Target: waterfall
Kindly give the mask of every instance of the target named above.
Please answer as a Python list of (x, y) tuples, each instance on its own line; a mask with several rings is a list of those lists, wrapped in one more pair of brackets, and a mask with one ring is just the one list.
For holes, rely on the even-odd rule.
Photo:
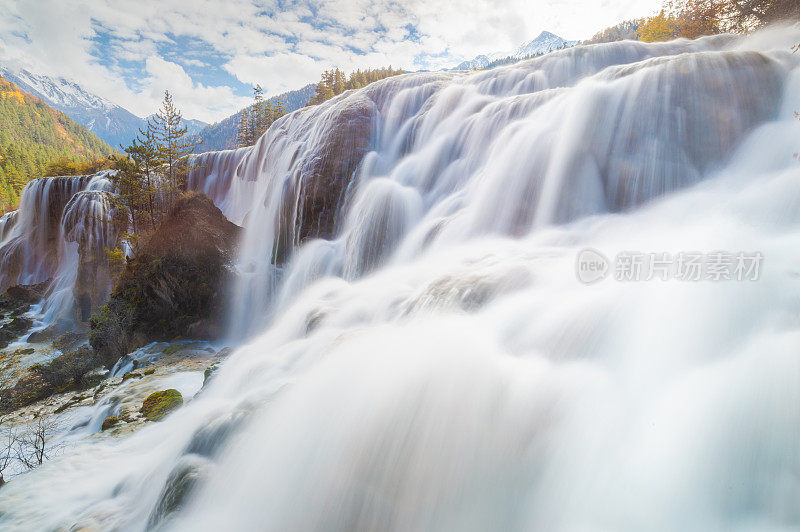
[[(523, 236), (536, 229), (598, 213), (623, 211), (695, 183), (723, 161), (754, 126), (777, 115), (785, 79), (795, 63), (788, 50), (769, 53), (737, 48), (739, 41), (725, 36), (651, 45), (629, 42), (574, 48), (482, 73), (444, 72), (398, 76), (289, 115), (278, 121), (252, 148), (203, 154), (193, 159), (190, 185), (206, 192), (232, 221), (246, 226), (239, 263), (239, 282), (231, 293), (231, 328), (234, 336), (263, 328), (286, 268), (299, 246), (320, 237), (331, 242), (330, 247), (311, 246), (325, 255), (302, 262), (314, 270), (355, 279), (392, 259), (409, 261), (426, 249), (462, 242), (482, 234)], [(312, 282), (317, 276), (294, 273)]]
[(49, 177), (32, 180), (24, 189), (18, 211), (6, 214), (0, 222), (0, 291), (14, 285), (48, 283), (39, 329), (52, 325), (59, 320), (66, 320), (64, 326), (71, 326), (77, 321), (87, 321), (88, 313), (107, 297), (110, 287), (110, 280), (107, 275), (105, 249), (114, 241), (111, 224), (107, 223), (111, 207), (107, 194), (114, 190), (107, 170), (93, 175)]
[[(278, 119), (252, 148), (198, 155), (193, 160), (189, 186), (205, 191), (231, 220), (245, 227), (237, 260), (238, 281), (230, 290), (230, 326), (232, 335), (250, 336), (222, 365), (201, 393), (168, 418), (119, 441), (93, 438), (0, 490), (0, 523), (8, 527), (197, 530), (788, 530), (800, 527), (800, 331), (798, 323), (800, 240), (800, 166), (792, 156), (800, 142), (800, 58), (790, 52), (800, 37), (798, 28), (783, 28), (748, 37), (723, 36), (656, 44), (629, 42), (581, 46), (484, 72), (443, 72), (400, 75)], [(576, 277), (576, 258), (586, 248), (605, 258), (627, 253), (753, 252), (764, 258), (758, 281), (603, 280), (589, 286)]]

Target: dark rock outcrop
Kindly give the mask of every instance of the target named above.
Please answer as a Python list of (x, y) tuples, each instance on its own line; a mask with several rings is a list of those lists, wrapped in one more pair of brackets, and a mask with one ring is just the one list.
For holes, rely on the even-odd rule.
[(43, 296), (48, 282), (35, 285), (15, 286), (10, 288), (0, 296), (0, 320), (4, 321), (0, 327), (0, 348), (5, 348), (10, 343), (20, 337), (29, 330), (32, 325), (32, 321), (22, 315), (30, 309), (31, 304), (38, 302)]
[(107, 365), (111, 366), (121, 356), (153, 340), (170, 340), (176, 337), (212, 338), (219, 334), (223, 298), (222, 289), (228, 274), (240, 228), (228, 221), (208, 197), (198, 192), (193, 192), (180, 199), (134, 260), (128, 261), (107, 303), (91, 320), (90, 344)]

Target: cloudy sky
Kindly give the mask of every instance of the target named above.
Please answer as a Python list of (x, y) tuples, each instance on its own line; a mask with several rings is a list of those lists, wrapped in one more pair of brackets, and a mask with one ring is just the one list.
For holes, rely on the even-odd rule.
[(662, 2), (655, 0), (185, 0), (0, 0), (0, 63), (26, 67), (37, 73), (64, 76), (143, 117), (155, 111), (165, 88), (172, 91), (185, 116), (210, 122), (225, 118), (249, 102), (253, 84), (260, 83), (270, 96), (316, 81), (323, 70), (335, 66), (347, 71), (359, 67), (395, 66), (410, 70), (443, 68), (480, 54), (510, 50), (546, 29), (568, 39), (583, 39), (606, 27), (626, 19), (651, 13)]

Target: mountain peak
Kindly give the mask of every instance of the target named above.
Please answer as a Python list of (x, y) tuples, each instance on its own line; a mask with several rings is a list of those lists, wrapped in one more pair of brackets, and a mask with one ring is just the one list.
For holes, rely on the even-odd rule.
[(476, 68), (484, 68), (494, 61), (509, 58), (517, 60), (540, 55), (577, 45), (578, 41), (568, 41), (559, 36), (548, 31), (542, 31), (537, 37), (524, 43), (513, 51), (478, 55), (473, 60), (464, 61), (451, 70), (470, 70)]

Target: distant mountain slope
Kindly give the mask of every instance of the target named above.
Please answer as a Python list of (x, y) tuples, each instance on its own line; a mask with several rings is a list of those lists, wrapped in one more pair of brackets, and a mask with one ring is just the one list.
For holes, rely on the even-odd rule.
[(502, 52), (485, 55), (480, 55), (471, 60), (463, 62), (450, 70), (468, 70), (485, 68), (493, 63), (508, 63), (531, 57), (574, 46), (578, 44), (578, 41), (568, 41), (550, 32), (544, 31), (534, 39), (524, 43), (511, 52), (505, 53)]
[(89, 161), (106, 157), (115, 152), (111, 147), (82, 126), (77, 124), (65, 114), (50, 107), (37, 97), (22, 91), (19, 87), (0, 76), (0, 209), (5, 210), (15, 205), (24, 186), (30, 179), (41, 176), (46, 164), (63, 157), (84, 161)]
[[(192, 142), (196, 142), (195, 153), (199, 153), (234, 148), (241, 111), (221, 121), (210, 125), (191, 137)], [(316, 88), (316, 84), (310, 84), (300, 89), (284, 93), (269, 100), (274, 103), (282, 99), (287, 113), (298, 109), (306, 105), (314, 95)]]
[[(145, 126), (145, 120), (108, 100), (86, 90), (78, 84), (63, 78), (51, 77), (33, 73), (24, 69), (13, 72), (7, 68), (0, 67), (0, 74), (23, 90), (40, 98), (49, 105), (65, 113), (80, 124), (115, 148), (129, 145), (139, 130)], [(185, 120), (189, 133), (196, 133), (208, 124), (198, 120)]]

